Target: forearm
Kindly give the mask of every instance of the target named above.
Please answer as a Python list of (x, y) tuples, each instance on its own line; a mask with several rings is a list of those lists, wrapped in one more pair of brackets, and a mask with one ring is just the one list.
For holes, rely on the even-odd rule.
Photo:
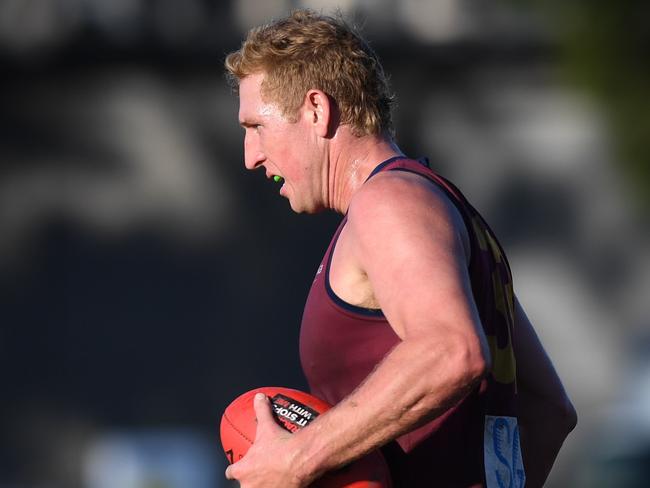
[(346, 464), (381, 446), (391, 440), (440, 415), (457, 403), (476, 385), (484, 371), (484, 363), (460, 348), (449, 347), (449, 343), (434, 343), (424, 340), (401, 341), (359, 388), (330, 411), (321, 416), (306, 429), (297, 433), (292, 440), (296, 452), (295, 466), (301, 473), (301, 477), (309, 482), (326, 472)]

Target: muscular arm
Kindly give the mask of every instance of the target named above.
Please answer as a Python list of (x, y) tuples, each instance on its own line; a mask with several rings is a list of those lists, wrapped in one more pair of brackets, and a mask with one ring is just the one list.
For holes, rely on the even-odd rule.
[[(461, 217), (440, 191), (422, 178), (413, 174), (392, 172), (379, 174), (365, 184), (355, 197), (349, 209), (346, 228), (350, 263), (367, 276), (374, 294), (390, 324), (401, 340), (359, 387), (334, 408), (294, 435), (256, 441), (243, 460), (229, 468), (229, 476), (242, 480), (242, 486), (289, 487), (305, 487), (318, 476), (353, 460), (427, 421), (436, 418), (458, 402), (478, 384), (488, 367), (489, 353), (472, 296), (463, 241), (466, 237)], [(260, 484), (243, 482), (247, 476), (253, 477), (256, 472)], [(268, 452), (285, 454), (268, 460)], [(271, 471), (278, 474), (271, 483)]]
[(518, 416), (522, 445), (523, 458), (527, 479), (525, 485), (533, 488), (543, 486), (562, 444), (569, 433), (576, 425), (577, 415), (550, 360), (546, 354), (530, 322), (518, 300), (516, 299), (514, 348), (517, 362), (518, 382)]
[(489, 361), (486, 343), (472, 297), (463, 242), (464, 229), (461, 217), (447, 199), (422, 178), (407, 173), (378, 175), (365, 185), (364, 192), (356, 197), (349, 211), (346, 238), (352, 245), (352, 259), (368, 277), (376, 299), (401, 341), (358, 389), (331, 411), (293, 439), (300, 447), (302, 453), (296, 460), (306, 473), (315, 474), (337, 467), (440, 415), (461, 400), (481, 380)]

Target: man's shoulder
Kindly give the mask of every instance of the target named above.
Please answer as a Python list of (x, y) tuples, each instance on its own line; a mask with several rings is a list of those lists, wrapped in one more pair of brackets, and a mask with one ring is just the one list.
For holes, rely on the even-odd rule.
[(420, 246), (424, 241), (451, 248), (460, 239), (466, 259), (470, 256), (470, 243), (468, 231), (461, 212), (444, 190), (434, 182), (420, 175), (404, 171), (386, 171), (377, 174), (365, 183), (352, 200), (348, 211), (347, 226), (353, 239), (360, 239), (370, 245), (377, 241), (392, 242), (399, 242), (401, 246)]
[(354, 219), (365, 220), (366, 217), (384, 214), (399, 216), (401, 213), (405, 216), (417, 214), (421, 212), (435, 212), (443, 217), (453, 212), (454, 205), (442, 188), (430, 179), (422, 175), (407, 171), (393, 170), (379, 172), (364, 183), (354, 195), (351, 200), (348, 212), (348, 219)]

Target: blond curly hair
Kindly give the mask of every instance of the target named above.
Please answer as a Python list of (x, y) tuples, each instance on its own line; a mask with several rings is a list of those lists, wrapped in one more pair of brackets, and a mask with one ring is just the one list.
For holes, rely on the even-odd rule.
[(335, 16), (322, 15), (306, 9), (292, 11), (288, 17), (251, 29), (239, 50), (230, 53), (225, 60), (226, 75), (233, 89), (237, 90), (240, 80), (252, 74), (263, 73), (262, 96), (265, 101), (277, 103), (286, 118), (294, 121), (309, 89), (320, 89), (332, 98), (340, 113), (340, 123), (350, 125), (355, 136), (372, 135), (394, 135), (392, 120), (392, 108), (394, 100), (382, 67), (375, 53), (354, 28), (347, 24), (339, 13)]

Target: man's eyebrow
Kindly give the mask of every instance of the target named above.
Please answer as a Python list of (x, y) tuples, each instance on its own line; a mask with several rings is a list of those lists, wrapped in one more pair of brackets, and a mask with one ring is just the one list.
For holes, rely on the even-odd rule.
[(259, 124), (250, 121), (244, 120), (240, 120), (239, 123), (239, 125), (245, 128), (253, 127)]

